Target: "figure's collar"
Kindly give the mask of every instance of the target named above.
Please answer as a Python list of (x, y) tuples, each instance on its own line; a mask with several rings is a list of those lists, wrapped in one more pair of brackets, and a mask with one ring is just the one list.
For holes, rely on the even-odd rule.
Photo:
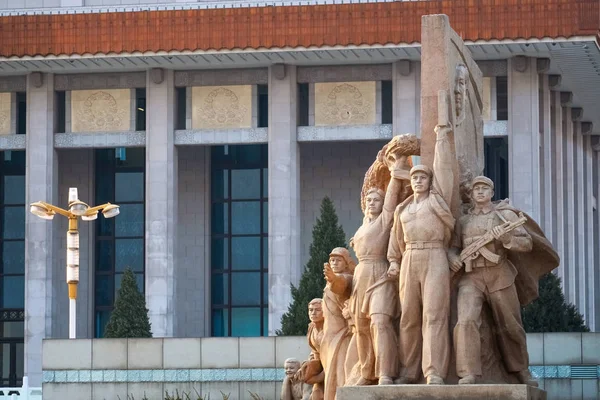
[(474, 215), (485, 214), (487, 214), (494, 210), (492, 203), (491, 202), (482, 207), (476, 205), (471, 209), (470, 213)]

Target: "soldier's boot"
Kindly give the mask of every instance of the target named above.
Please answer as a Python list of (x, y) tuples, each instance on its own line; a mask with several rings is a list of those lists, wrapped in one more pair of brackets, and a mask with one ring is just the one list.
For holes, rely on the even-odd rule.
[(467, 375), (459, 380), (458, 383), (460, 385), (476, 384), (476, 376), (474, 375)]
[(427, 376), (427, 384), (430, 385), (444, 385), (444, 381), (440, 376), (435, 374), (430, 374), (432, 375)]

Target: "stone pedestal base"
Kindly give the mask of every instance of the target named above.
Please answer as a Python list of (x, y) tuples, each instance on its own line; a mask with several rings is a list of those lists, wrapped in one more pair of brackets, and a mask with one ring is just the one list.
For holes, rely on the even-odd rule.
[(423, 400), (483, 400), (547, 400), (546, 392), (542, 389), (520, 384), (507, 384), (505, 385), (401, 385), (377, 386), (355, 386), (341, 387), (337, 389), (337, 400), (410, 400), (414, 399)]

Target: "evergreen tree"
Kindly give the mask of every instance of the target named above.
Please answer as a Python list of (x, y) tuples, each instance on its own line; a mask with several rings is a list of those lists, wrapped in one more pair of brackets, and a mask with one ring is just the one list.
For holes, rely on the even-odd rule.
[(574, 305), (567, 302), (562, 291), (560, 278), (552, 273), (548, 273), (541, 278), (539, 284), (539, 298), (521, 310), (525, 331), (530, 333), (541, 332), (588, 332), (589, 328), (585, 324), (584, 318), (578, 311)]
[(138, 289), (135, 276), (131, 269), (127, 268), (123, 276), (113, 312), (107, 325), (104, 338), (148, 338), (152, 337), (151, 326), (149, 319), (144, 296)]
[(312, 242), (310, 246), (310, 257), (303, 273), (298, 288), (291, 284), (292, 301), (282, 319), (282, 329), (277, 331), (277, 335), (306, 335), (309, 322), (308, 311), (308, 303), (314, 298), (322, 298), (325, 282), (323, 271), (323, 264), (328, 261), (331, 250), (337, 247), (346, 247), (344, 230), (339, 225), (333, 202), (326, 196), (322, 201), (320, 208), (320, 216), (317, 220), (312, 232)]

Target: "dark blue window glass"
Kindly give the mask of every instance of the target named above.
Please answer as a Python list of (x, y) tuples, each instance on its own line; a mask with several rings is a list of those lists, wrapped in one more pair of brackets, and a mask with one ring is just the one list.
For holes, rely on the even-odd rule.
[(115, 201), (120, 204), (126, 202), (143, 202), (145, 185), (143, 172), (119, 172), (115, 174)]
[(138, 289), (144, 293), (145, 260), (145, 149), (139, 148), (97, 149), (95, 153), (96, 195), (96, 204), (112, 203), (119, 204), (121, 213), (116, 217), (108, 220), (100, 216), (96, 221), (95, 266), (95, 337), (102, 337), (120, 287), (123, 273), (128, 267), (135, 273)]
[(257, 236), (247, 236), (235, 237), (235, 236), (231, 238), (232, 266), (232, 270), (261, 270), (261, 237)]
[[(0, 364), (0, 387), (13, 387), (22, 385), (23, 374), (25, 278), (25, 151), (5, 151), (0, 153)], [(18, 124), (17, 133), (23, 134), (25, 127), (22, 123), (26, 117), (23, 111), (25, 104), (25, 95), (20, 92), (17, 96), (18, 108)]]
[(20, 239), (24, 240), (25, 236), (25, 207), (21, 205), (22, 206), (4, 206), (2, 212), (3, 235), (4, 239)]
[(261, 336), (262, 325), (261, 322), (261, 309), (256, 307), (250, 308), (232, 308), (231, 311), (232, 316), (231, 321), (232, 328), (231, 331), (231, 336), (250, 337), (257, 336)]
[(25, 245), (24, 241), (19, 240), (17, 241), (2, 241), (2, 258), (0, 261), (3, 274), (25, 274)]
[(259, 169), (248, 169), (244, 170), (231, 170), (231, 188), (232, 190), (231, 195), (232, 199), (255, 199), (260, 198), (261, 192), (260, 178), (261, 170)]
[(229, 304), (229, 274), (217, 273), (213, 273), (211, 279), (211, 293), (212, 301), (213, 305), (225, 305)]
[(211, 257), (211, 261), (212, 269), (217, 270), (229, 269), (229, 239), (224, 237), (220, 238), (212, 238)]
[(232, 306), (243, 306), (254, 305), (261, 306), (261, 276), (260, 272), (237, 272), (232, 274), (232, 280), (231, 299)]
[(212, 276), (211, 280), (212, 332), (213, 336), (255, 336), (268, 335), (268, 270), (267, 266), (268, 216), (267, 181), (268, 173), (267, 164), (268, 158), (266, 145), (241, 145), (239, 146), (217, 146), (212, 149), (212, 175), (211, 196), (212, 201), (211, 252)]
[(20, 204), (25, 204), (25, 176), (19, 175), (3, 176), (3, 198), (4, 196), (3, 202), (5, 205)]
[(21, 309), (24, 308), (24, 275), (10, 276), (5, 275), (0, 279), (1, 301), (0, 308), (17, 308)]
[(245, 201), (243, 202), (231, 202), (231, 228), (232, 234), (261, 234), (261, 206), (260, 201)]
[(144, 237), (144, 231), (145, 209), (143, 203), (131, 204), (124, 204), (118, 203), (120, 206), (120, 214), (114, 219), (115, 229), (115, 237)]
[(226, 309), (220, 308), (222, 309), (213, 309), (212, 314), (212, 336), (216, 337), (220, 337), (229, 336), (229, 309), (225, 308)]

